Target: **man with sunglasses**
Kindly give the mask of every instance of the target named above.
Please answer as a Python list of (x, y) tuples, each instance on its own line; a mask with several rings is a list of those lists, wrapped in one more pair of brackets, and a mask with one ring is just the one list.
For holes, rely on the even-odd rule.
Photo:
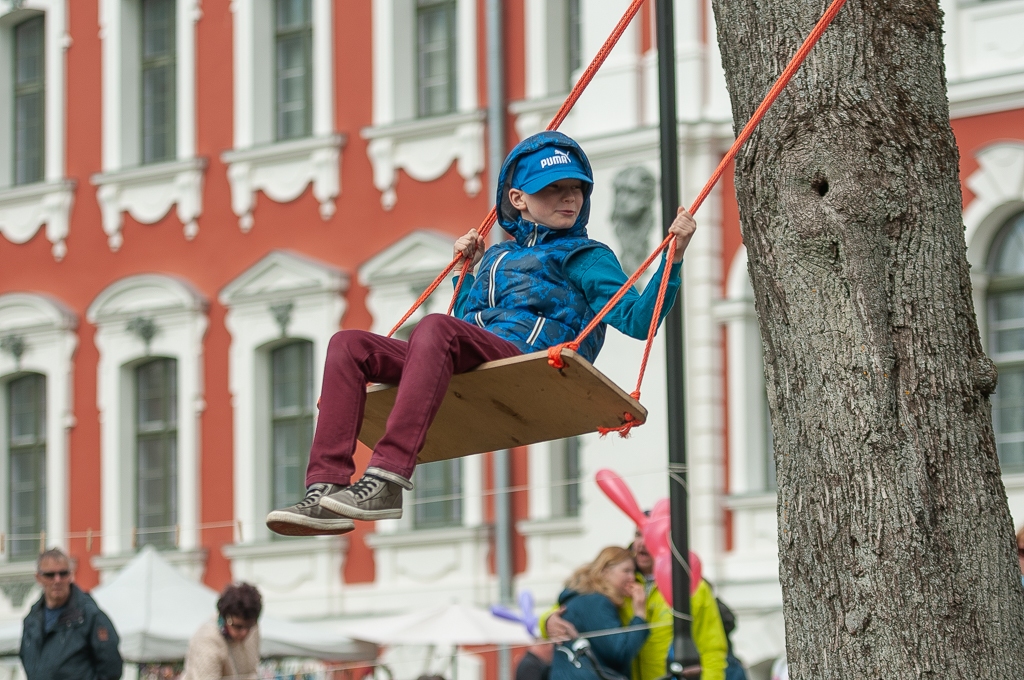
[(42, 553), (37, 560), (36, 580), (43, 592), (24, 620), (22, 640), (19, 654), (28, 680), (117, 680), (122, 676), (123, 663), (118, 650), (118, 636), (109, 618), (99, 608), (93, 599), (74, 584), (74, 574), (70, 559), (60, 549), (51, 549)]

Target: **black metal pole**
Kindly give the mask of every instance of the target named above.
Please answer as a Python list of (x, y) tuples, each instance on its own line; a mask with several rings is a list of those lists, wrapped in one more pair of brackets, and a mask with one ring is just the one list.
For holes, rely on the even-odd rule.
[[(699, 656), (692, 639), (691, 623), (688, 529), (688, 503), (686, 481), (686, 415), (684, 362), (683, 287), (681, 286), (675, 303), (669, 312), (664, 323), (667, 348), (667, 391), (671, 526), (671, 541), (675, 547), (672, 574), (674, 620), (673, 635), (673, 661), (667, 665), (669, 676), (682, 677), (685, 668), (687, 677), (692, 677), (690, 669), (699, 664)], [(666, 236), (680, 204), (679, 192), (675, 52), (673, 0), (656, 0), (656, 29), (659, 69), (661, 200), (663, 232)]]

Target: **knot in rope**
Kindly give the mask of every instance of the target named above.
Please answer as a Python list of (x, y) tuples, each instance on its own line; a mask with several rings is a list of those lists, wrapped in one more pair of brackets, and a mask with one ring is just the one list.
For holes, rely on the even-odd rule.
[(618, 427), (611, 428), (597, 427), (597, 430), (602, 438), (613, 432), (618, 433), (621, 438), (628, 438), (632, 428), (640, 425), (643, 423), (636, 422), (636, 420), (631, 413), (625, 412), (623, 416), (624, 424)]
[(576, 352), (579, 348), (579, 344), (576, 342), (570, 342), (566, 343), (561, 343), (548, 348), (548, 364), (552, 367), (558, 369), (564, 368), (565, 364), (561, 357), (561, 352), (563, 348), (566, 348)]

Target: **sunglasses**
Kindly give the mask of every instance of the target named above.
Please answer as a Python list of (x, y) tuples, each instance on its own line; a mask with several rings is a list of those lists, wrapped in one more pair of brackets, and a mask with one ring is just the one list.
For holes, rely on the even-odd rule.
[(39, 575), (45, 579), (49, 580), (53, 580), (57, 577), (64, 578), (68, 578), (70, 574), (70, 570), (61, 570), (57, 571), (38, 572)]

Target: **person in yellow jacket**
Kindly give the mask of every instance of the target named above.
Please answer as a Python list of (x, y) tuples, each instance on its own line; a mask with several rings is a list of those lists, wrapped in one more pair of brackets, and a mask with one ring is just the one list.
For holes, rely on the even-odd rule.
[[(656, 680), (666, 675), (666, 661), (673, 641), (672, 610), (658, 589), (653, 576), (654, 562), (643, 543), (642, 535), (637, 530), (631, 547), (636, 565), (636, 579), (645, 586), (647, 593), (646, 620), (651, 627), (649, 637), (633, 662), (631, 680)], [(702, 580), (696, 591), (691, 595), (692, 635), (701, 660), (702, 680), (724, 680), (727, 663), (727, 640), (716, 600), (707, 582)], [(540, 631), (543, 637), (554, 640), (572, 639), (578, 636), (573, 625), (561, 618), (557, 605), (541, 616)], [(632, 617), (632, 602), (627, 598), (619, 610), (625, 626)]]

